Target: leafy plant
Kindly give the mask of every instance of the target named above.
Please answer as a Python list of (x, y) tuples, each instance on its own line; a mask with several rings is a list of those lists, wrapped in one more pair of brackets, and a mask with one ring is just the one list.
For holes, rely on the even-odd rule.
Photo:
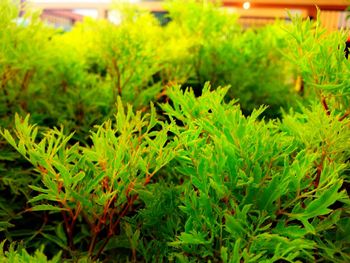
[(90, 24), (94, 30), (95, 39), (93, 48), (99, 47), (97, 54), (106, 68), (108, 74), (110, 85), (112, 85), (113, 97), (116, 102), (117, 96), (121, 96), (123, 100), (132, 103), (136, 106), (146, 106), (152, 98), (154, 98), (161, 88), (159, 84), (153, 80), (152, 76), (158, 71), (160, 58), (158, 56), (160, 47), (158, 39), (160, 32), (160, 28), (155, 19), (150, 14), (142, 12), (131, 12), (127, 9), (123, 14), (123, 24), (116, 26), (106, 21), (101, 21), (98, 23)]
[[(165, 105), (162, 107), (171, 117), (184, 122), (184, 127), (172, 132), (180, 134), (185, 143), (186, 154), (180, 158), (176, 170), (191, 182), (185, 185), (181, 209), (188, 217), (183, 231), (170, 245), (177, 248), (176, 257), (197, 261), (221, 259), (225, 262), (238, 262), (242, 260), (252, 262), (273, 262), (277, 260), (292, 262), (297, 260), (310, 261), (332, 256), (333, 262), (343, 262), (348, 260), (347, 249), (348, 242), (338, 240), (336, 247), (325, 249), (325, 244), (332, 242), (325, 236), (320, 237), (320, 233), (332, 231), (344, 224), (349, 213), (349, 197), (344, 189), (345, 172), (348, 166), (345, 162), (349, 155), (347, 150), (349, 133), (347, 127), (349, 122), (341, 123), (334, 117), (325, 116), (319, 106), (301, 115), (303, 119), (301, 124), (298, 117), (288, 116), (283, 123), (257, 121), (264, 108), (254, 111), (250, 117), (244, 117), (237, 106), (222, 101), (228, 88), (210, 92), (207, 85), (201, 97), (196, 99), (192, 92), (182, 93), (175, 89), (168, 93), (175, 106)], [(296, 134), (286, 133), (286, 129), (292, 129)]]
[(61, 257), (60, 253), (58, 254), (50, 260), (49, 261), (43, 252), (44, 248), (42, 247), (39, 249), (35, 251), (34, 255), (30, 255), (22, 245), (20, 244), (10, 243), (8, 251), (4, 252), (4, 246), (5, 242), (3, 241), (0, 245), (0, 261), (2, 262), (15, 263), (20, 262), (20, 263), (24, 262), (33, 263), (37, 262), (40, 263), (56, 263), (60, 262), (60, 257)]
[(258, 29), (251, 29), (243, 30), (237, 22), (237, 15), (220, 10), (215, 4), (205, 1), (188, 1), (185, 9), (183, 1), (172, 1), (168, 8), (172, 21), (167, 27), (177, 34), (186, 37), (179, 43), (190, 43), (188, 49), (190, 54), (186, 54), (188, 62), (193, 66), (189, 72), (185, 86), (199, 85), (203, 86), (208, 80), (215, 86), (228, 85), (232, 87), (226, 95), (231, 99), (239, 99), (241, 107), (245, 114), (249, 114), (257, 107), (263, 104), (270, 106), (263, 114), (273, 118), (280, 117), (280, 107), (288, 108), (296, 103), (297, 95), (293, 88), (294, 84), (293, 67), (280, 53), (287, 52), (285, 39), (287, 34), (281, 28), (281, 23), (277, 22), (273, 25)]
[[(0, 93), (0, 150), (0, 233), (3, 240), (0, 255), (4, 262), (60, 261), (89, 262), (97, 261), (128, 262), (348, 262), (350, 225), (349, 174), (350, 147), (348, 84), (349, 63), (344, 57), (345, 32), (326, 32), (319, 23), (295, 17), (290, 24), (277, 23), (264, 28), (243, 30), (238, 24), (236, 16), (218, 9), (216, 3), (204, 1), (168, 1), (170, 23), (162, 28), (149, 13), (123, 6), (121, 13), (123, 22), (118, 26), (105, 21), (85, 20), (67, 33), (52, 29), (40, 22), (38, 13), (27, 11), (23, 20), (17, 19), (19, 8), (9, 0), (0, 2)], [(297, 77), (299, 90), (292, 90)], [(207, 80), (218, 88), (212, 89)]]
[[(73, 135), (65, 136), (61, 130), (56, 129), (46, 132), (40, 142), (36, 142), (38, 128), (29, 124), (29, 116), (23, 119), (16, 115), (16, 140), (6, 129), (1, 133), (11, 145), (17, 149), (36, 169), (41, 178), (41, 184), (29, 186), (38, 193), (28, 201), (34, 205), (27, 211), (50, 211), (54, 213), (60, 212), (64, 220), (64, 234), (59, 234), (57, 238), (47, 233), (41, 233), (46, 238), (54, 242), (66, 250), (73, 251), (79, 240), (88, 240), (88, 251), (89, 255), (97, 258), (103, 251), (109, 240), (118, 233), (121, 220), (133, 210), (138, 198), (138, 190), (142, 190), (152, 179), (155, 174), (174, 157), (179, 146), (178, 140), (174, 137), (170, 142), (167, 133), (170, 127), (158, 121), (153, 106), (151, 113), (144, 116), (140, 112), (133, 114), (130, 105), (125, 113), (122, 105), (119, 100), (115, 126), (110, 120), (98, 127), (96, 131), (91, 134), (92, 145), (84, 147), (77, 144), (71, 146), (67, 144)], [(83, 222), (88, 226), (90, 233), (75, 234), (75, 226)], [(163, 129), (159, 131), (151, 130), (157, 125), (161, 125)]]
[(3, 115), (14, 110), (26, 110), (28, 106), (27, 103), (31, 94), (31, 84), (34, 78), (42, 72), (41, 66), (45, 63), (46, 56), (45, 47), (48, 43), (48, 39), (53, 34), (53, 30), (46, 28), (40, 20), (38, 14), (28, 11), (22, 21), (17, 19), (19, 9), (14, 5), (8, 3), (12, 2), (6, 0), (1, 2), (0, 11), (0, 24), (2, 29), (0, 33), (0, 40), (2, 44), (0, 48), (0, 64), (1, 92), (3, 93), (0, 111)]
[(322, 103), (326, 113), (328, 115), (334, 110), (340, 115), (338, 119), (342, 120), (349, 115), (349, 104), (348, 97), (349, 91), (348, 86), (349, 64), (344, 55), (344, 48), (347, 37), (344, 31), (327, 32), (325, 28), (322, 28), (319, 17), (316, 21), (304, 20), (300, 17), (296, 16), (292, 18), (292, 25), (284, 27), (289, 35), (288, 47), (289, 51), (285, 53), (288, 59), (293, 62), (296, 66), (305, 83), (306, 94), (316, 94)]

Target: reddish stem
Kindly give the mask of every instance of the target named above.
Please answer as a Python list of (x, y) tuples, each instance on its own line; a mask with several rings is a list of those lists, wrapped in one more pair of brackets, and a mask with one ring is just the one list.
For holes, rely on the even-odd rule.
[[(73, 228), (70, 226), (72, 226), (69, 222), (69, 218), (67, 216), (65, 211), (61, 210), (61, 214), (62, 214), (66, 230), (67, 237), (68, 241), (68, 245), (71, 250), (75, 249), (74, 248), (73, 237)], [(62, 204), (60, 202), (60, 207), (63, 208)]]
[(321, 175), (323, 168), (323, 161), (317, 166), (316, 177), (313, 184), (314, 184), (315, 188), (317, 188), (319, 184)]
[(339, 118), (340, 123), (342, 121), (350, 115), (350, 110), (348, 110), (343, 116)]
[(330, 115), (330, 111), (328, 105), (326, 101), (326, 98), (324, 97), (323, 96), (321, 101), (323, 106), (323, 107), (325, 110), (327, 115), (329, 116)]
[(317, 165), (316, 170), (317, 168), (316, 173), (316, 177), (313, 183), (315, 188), (318, 188), (320, 180), (321, 175), (323, 170), (323, 165), (326, 157), (326, 153), (323, 149), (322, 153), (321, 160), (319, 164)]
[(108, 235), (99, 249), (97, 253), (97, 254), (92, 258), (96, 260), (101, 254), (111, 238), (114, 235), (116, 227), (120, 224), (121, 219), (126, 215), (129, 210), (130, 206), (131, 208), (133, 204), (136, 199), (137, 201), (138, 195), (135, 195), (130, 198), (128, 196), (128, 203), (127, 203), (116, 221), (117, 222), (112, 223), (111, 221), (109, 222), (110, 226)]

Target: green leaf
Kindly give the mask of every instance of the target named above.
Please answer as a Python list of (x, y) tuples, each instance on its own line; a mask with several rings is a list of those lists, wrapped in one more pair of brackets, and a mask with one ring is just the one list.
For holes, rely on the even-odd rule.
[(241, 242), (241, 238), (238, 238), (235, 243), (234, 246), (232, 260), (231, 258), (230, 263), (240, 263), (241, 261), (241, 255), (240, 250)]
[(226, 216), (225, 214), (225, 227), (226, 231), (230, 233), (236, 238), (243, 238), (246, 233), (246, 231), (239, 221), (231, 215), (227, 214)]
[(169, 245), (173, 246), (177, 246), (185, 244), (192, 244), (196, 245), (203, 244), (210, 244), (211, 242), (211, 240), (206, 240), (206, 237), (207, 235), (203, 233), (199, 233), (195, 231), (190, 232), (192, 233), (184, 233), (184, 232), (178, 237), (179, 239), (179, 241), (170, 242)]
[(57, 236), (61, 241), (62, 239), (62, 243), (65, 244), (67, 243), (67, 239), (65, 231), (64, 233), (63, 223), (59, 223), (56, 228), (56, 232), (55, 230)]
[(301, 227), (302, 226), (294, 225), (287, 226), (283, 223), (281, 222), (275, 227), (277, 228), (273, 229), (273, 233), (290, 238), (301, 238), (305, 236), (308, 232), (306, 229)]
[(72, 182), (70, 174), (70, 172), (63, 164), (58, 161), (53, 161), (53, 165), (58, 171), (63, 180), (65, 187), (69, 187), (70, 186)]
[(311, 218), (313, 218), (317, 216), (329, 214), (332, 211), (328, 207), (334, 203), (338, 200), (341, 200), (343, 194), (338, 192), (342, 184), (342, 181), (339, 181), (321, 193), (320, 196), (316, 196), (316, 198), (308, 205), (303, 213), (298, 214), (294, 214), (293, 216), (299, 219), (303, 219), (303, 222)]
[(17, 147), (16, 143), (14, 139), (11, 134), (10, 134), (8, 130), (5, 129), (4, 131), (0, 131), (0, 133), (10, 144), (12, 146), (15, 148)]
[(58, 196), (57, 198), (57, 195), (49, 194), (40, 194), (32, 198), (27, 202), (32, 203), (44, 200), (47, 201), (58, 201), (60, 200)]
[(36, 185), (29, 185), (28, 187), (38, 192), (45, 193), (49, 193), (50, 191), (50, 190), (35, 186)]
[(65, 243), (59, 238), (53, 235), (45, 233), (46, 232), (42, 232), (40, 233), (44, 236), (43, 237), (59, 246), (60, 247), (65, 250), (69, 250), (69, 249)]
[(220, 250), (221, 258), (221, 259), (223, 263), (227, 263), (228, 261), (228, 251), (227, 247), (222, 246)]
[(84, 171), (82, 171), (78, 172), (75, 176), (74, 175), (72, 179), (73, 183), (72, 188), (76, 188), (74, 187), (79, 184), (85, 177), (86, 175)]
[(58, 207), (51, 205), (46, 205), (42, 204), (44, 205), (38, 205), (34, 206), (31, 208), (29, 209), (32, 211), (68, 211), (67, 209)]

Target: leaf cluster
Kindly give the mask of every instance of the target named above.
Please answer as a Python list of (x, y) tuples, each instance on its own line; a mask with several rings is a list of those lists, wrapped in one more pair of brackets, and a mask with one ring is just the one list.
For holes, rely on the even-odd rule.
[[(104, 21), (87, 20), (77, 25), (69, 32), (52, 29), (40, 22), (37, 13), (27, 12), (24, 20), (15, 20), (20, 9), (6, 0), (0, 3), (0, 131), (0, 232), (4, 241), (0, 248), (0, 256), (7, 262), (39, 262), (67, 260), (82, 262), (102, 261), (121, 262), (349, 262), (350, 207), (349, 192), (350, 125), (348, 95), (348, 62), (344, 57), (344, 32), (328, 33), (316, 22), (293, 16), (291, 24), (277, 23), (269, 27), (244, 30), (238, 24), (236, 16), (220, 10), (210, 1), (168, 1), (170, 23), (162, 28), (148, 12), (123, 7), (123, 23), (117, 26)], [(303, 90), (293, 90), (296, 77), (304, 82)]]

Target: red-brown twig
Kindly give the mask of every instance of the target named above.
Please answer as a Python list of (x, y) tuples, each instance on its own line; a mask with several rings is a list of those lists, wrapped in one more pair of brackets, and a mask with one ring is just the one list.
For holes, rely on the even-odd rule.
[(330, 115), (330, 111), (328, 105), (326, 101), (326, 98), (324, 97), (323, 96), (321, 101), (323, 106), (323, 107), (325, 110), (327, 115), (329, 116)]
[(339, 118), (340, 123), (342, 121), (350, 115), (350, 109), (346, 111), (344, 115)]

